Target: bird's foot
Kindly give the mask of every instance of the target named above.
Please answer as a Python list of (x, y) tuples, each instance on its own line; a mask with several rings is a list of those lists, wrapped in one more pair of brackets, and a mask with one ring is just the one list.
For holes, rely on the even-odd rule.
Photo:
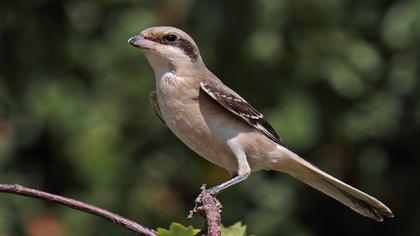
[(206, 189), (206, 185), (204, 184), (200, 187), (201, 192), (200, 193), (195, 200), (195, 204), (194, 209), (190, 211), (188, 217), (186, 218), (190, 219), (198, 212), (202, 212), (204, 208), (205, 207), (210, 205), (215, 206), (220, 212), (222, 208), (222, 205), (219, 200), (214, 196), (217, 195), (219, 191), (215, 188)]

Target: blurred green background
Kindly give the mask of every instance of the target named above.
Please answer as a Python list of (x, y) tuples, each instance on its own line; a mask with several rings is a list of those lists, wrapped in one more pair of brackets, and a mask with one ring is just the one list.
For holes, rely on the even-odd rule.
[[(194, 1), (190, 0), (158, 1), (111, 0), (91, 1), (63, 0), (59, 1), (37, 0), (16, 0), (0, 2), (0, 182), (20, 184), (79, 199), (122, 214), (152, 228), (166, 227), (173, 221), (202, 227), (200, 218), (190, 222), (184, 220), (203, 182), (213, 186), (229, 178), (227, 173), (196, 155), (180, 142), (156, 117), (148, 100), (148, 93), (154, 86), (153, 72), (141, 53), (127, 44), (127, 39), (148, 27), (160, 25), (172, 25), (185, 30), (196, 40), (207, 66), (227, 84), (238, 92), (266, 116), (290, 148), (328, 172), (380, 199), (392, 209), (397, 218), (378, 223), (358, 215), (335, 201), (288, 176), (271, 172), (261, 172), (251, 175), (248, 180), (222, 193), (219, 198), (224, 205), (223, 222), (226, 226), (240, 220), (248, 225), (248, 232), (260, 236), (291, 235), (302, 236), (325, 235), (420, 235), (420, 160), (420, 85), (419, 81), (420, 39), (420, 1), (328, 0), (321, 1), (297, 0)], [(46, 202), (0, 193), (0, 236), (129, 235), (133, 234), (104, 220)]]

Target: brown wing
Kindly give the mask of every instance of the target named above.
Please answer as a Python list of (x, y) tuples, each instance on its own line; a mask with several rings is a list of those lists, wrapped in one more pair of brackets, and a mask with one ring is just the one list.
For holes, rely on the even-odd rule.
[(263, 115), (254, 108), (246, 101), (236, 93), (225, 85), (221, 83), (215, 83), (201, 82), (200, 84), (203, 91), (225, 108), (234, 114), (241, 118), (254, 127), (263, 133), (273, 141), (279, 144), (282, 144), (282, 140), (270, 124), (264, 119)]

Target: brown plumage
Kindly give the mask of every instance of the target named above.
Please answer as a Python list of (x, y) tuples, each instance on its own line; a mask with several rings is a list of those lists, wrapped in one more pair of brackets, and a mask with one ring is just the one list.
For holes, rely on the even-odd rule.
[(197, 45), (189, 35), (178, 29), (171, 27), (154, 27), (145, 30), (129, 40), (130, 44), (142, 50), (154, 71), (156, 82), (156, 92), (152, 92), (150, 98), (156, 112), (174, 134), (196, 153), (213, 163), (227, 170), (235, 177), (210, 189), (211, 193), (215, 194), (245, 179), (251, 172), (266, 169), (276, 170), (288, 174), (317, 189), (363, 215), (381, 222), (384, 217), (394, 217), (390, 209), (378, 200), (320, 170), (282, 145), (280, 137), (260, 112), (255, 109), (244, 99), (222, 82), (207, 69), (200, 55)]
[(201, 82), (200, 84), (202, 89), (212, 98), (221, 105), (228, 110), (239, 117), (244, 120), (252, 126), (259, 130), (263, 133), (269, 138), (273, 141), (279, 144), (282, 144), (281, 138), (279, 136), (270, 124), (265, 120), (263, 115), (259, 112), (240, 96), (226, 86), (220, 86), (220, 84), (214, 84), (207, 82)]

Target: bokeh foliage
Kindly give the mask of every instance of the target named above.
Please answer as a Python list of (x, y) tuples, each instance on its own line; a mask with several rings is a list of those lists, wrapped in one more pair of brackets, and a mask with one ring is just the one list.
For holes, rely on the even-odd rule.
[[(184, 29), (196, 40), (206, 63), (211, 70), (266, 115), (290, 148), (334, 175), (384, 201), (396, 213), (396, 218), (380, 224), (357, 215), (334, 201), (287, 176), (268, 172), (255, 173), (246, 181), (219, 195), (224, 205), (223, 222), (226, 226), (242, 220), (251, 234), (268, 236), (273, 235), (420, 235), (419, 179), (420, 175), (420, 85), (419, 81), (420, 39), (420, 1), (326, 0), (322, 1), (298, 0), (193, 1), (189, 0), (159, 1), (108, 0), (94, 1), (63, 0), (59, 1), (37, 0), (28, 1), (16, 0), (0, 2), (0, 182), (13, 182), (76, 198), (117, 212), (153, 228), (168, 226), (173, 221), (199, 226), (200, 221), (186, 222), (185, 217), (202, 183), (217, 184), (229, 177), (225, 171), (208, 163), (190, 151), (157, 119), (148, 101), (148, 93), (154, 85), (152, 71), (141, 53), (127, 44), (129, 37), (150, 26), (171, 25)], [(132, 235), (122, 229), (103, 220), (51, 204), (2, 194), (0, 200), (0, 236), (23, 235)]]

